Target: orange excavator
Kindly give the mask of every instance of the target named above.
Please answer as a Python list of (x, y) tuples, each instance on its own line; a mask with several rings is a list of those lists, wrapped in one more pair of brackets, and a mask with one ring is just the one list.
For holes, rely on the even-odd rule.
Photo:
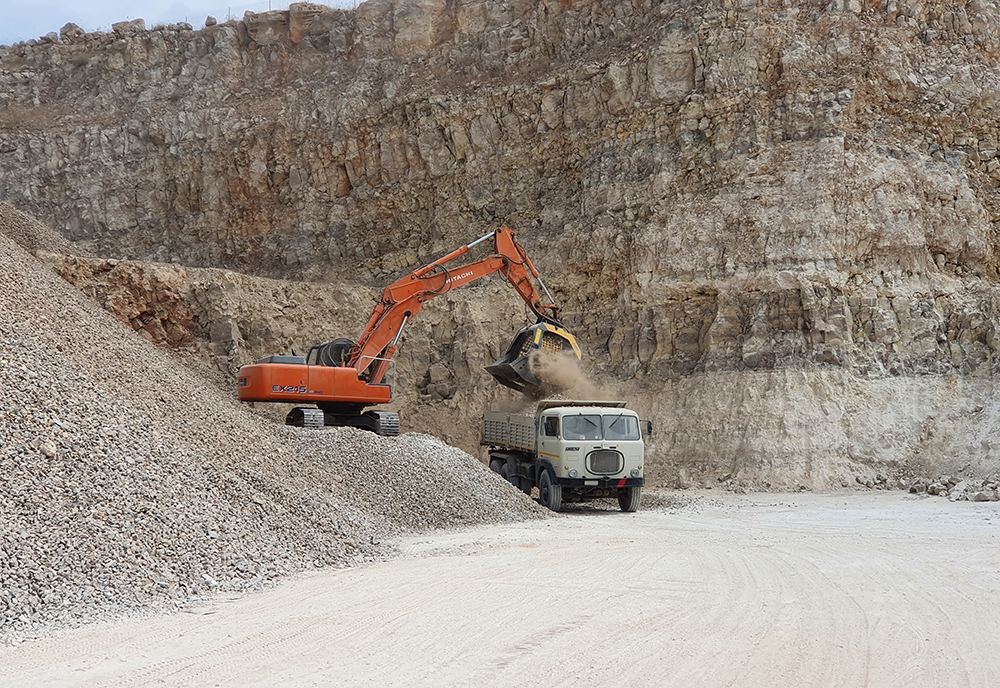
[[(399, 433), (399, 414), (385, 411), (364, 411), (369, 407), (393, 401), (393, 359), (403, 328), (420, 310), (427, 300), (490, 274), (499, 273), (504, 276), (538, 318), (537, 323), (518, 331), (505, 355), (486, 370), (502, 384), (536, 397), (559, 388), (536, 377), (532, 370), (539, 354), (582, 356), (575, 339), (558, 320), (559, 309), (510, 228), (502, 227), (409, 274), (385, 289), (381, 301), (374, 306), (366, 328), (355, 342), (341, 337), (312, 347), (307, 356), (272, 355), (241, 368), (238, 374), (238, 398), (243, 401), (307, 403), (317, 406), (292, 408), (285, 423), (301, 427), (352, 426), (391, 436)], [(492, 236), (494, 252), (457, 268), (444, 266)], [(543, 303), (531, 278), (538, 280), (549, 300)]]

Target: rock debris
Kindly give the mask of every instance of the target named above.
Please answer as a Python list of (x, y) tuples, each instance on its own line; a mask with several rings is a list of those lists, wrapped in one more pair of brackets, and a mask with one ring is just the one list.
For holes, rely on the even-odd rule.
[(947, 476), (942, 476), (936, 479), (918, 478), (913, 480), (905, 487), (911, 494), (923, 494), (946, 497), (951, 501), (972, 501), (976, 502), (993, 501), (1000, 501), (1000, 478), (974, 479), (965, 479)]

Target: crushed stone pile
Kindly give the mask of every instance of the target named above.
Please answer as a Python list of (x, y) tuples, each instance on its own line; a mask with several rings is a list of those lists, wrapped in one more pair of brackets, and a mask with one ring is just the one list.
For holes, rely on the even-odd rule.
[(8, 228), (0, 225), (0, 640), (7, 642), (91, 621), (189, 606), (210, 594), (258, 589), (282, 575), (313, 566), (344, 566), (391, 556), (391, 537), (406, 531), (539, 517), (545, 512), (471, 456), (432, 437), (412, 434), (388, 439), (350, 428), (316, 431), (282, 426), (260, 417), (183, 366), (172, 353), (155, 348), (51, 272), (2, 233)]
[(4, 234), (30, 253), (40, 250), (70, 255), (84, 256), (88, 254), (56, 231), (28, 215), (19, 211), (8, 203), (0, 201), (0, 234)]

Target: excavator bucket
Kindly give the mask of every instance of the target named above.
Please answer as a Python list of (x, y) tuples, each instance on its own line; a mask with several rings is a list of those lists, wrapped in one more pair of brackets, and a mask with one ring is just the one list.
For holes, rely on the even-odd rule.
[(548, 393), (555, 393), (574, 386), (579, 375), (577, 364), (582, 357), (574, 336), (561, 327), (543, 321), (521, 330), (516, 334), (505, 355), (486, 369), (501, 384), (534, 397), (541, 397)]

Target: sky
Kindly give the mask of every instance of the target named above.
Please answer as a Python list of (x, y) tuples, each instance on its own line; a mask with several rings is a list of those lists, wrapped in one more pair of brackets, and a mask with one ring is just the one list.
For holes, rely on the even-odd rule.
[[(272, 9), (287, 9), (289, 2), (282, 0), (250, 0), (242, 3), (231, 0), (147, 0), (139, 4), (133, 0), (0, 0), (0, 46), (40, 37), (50, 32), (58, 32), (66, 23), (73, 22), (89, 32), (100, 30), (109, 32), (113, 23), (140, 18), (144, 19), (146, 27), (187, 21), (196, 29), (203, 28), (206, 16), (213, 16), (221, 23), (229, 16), (241, 18), (246, 10), (262, 12)], [(319, 0), (318, 4), (340, 7), (354, 7), (359, 3), (354, 0)]]

